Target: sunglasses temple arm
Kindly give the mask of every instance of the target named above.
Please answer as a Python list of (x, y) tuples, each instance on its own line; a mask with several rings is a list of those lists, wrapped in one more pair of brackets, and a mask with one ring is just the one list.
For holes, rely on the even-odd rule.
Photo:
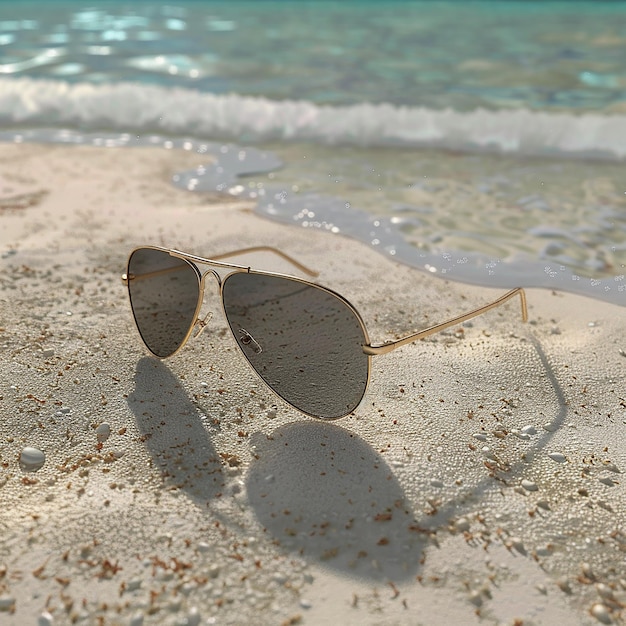
[(503, 304), (510, 299), (516, 296), (520, 296), (522, 319), (525, 323), (528, 319), (527, 303), (524, 288), (516, 288), (511, 290), (493, 302), (444, 322), (405, 337), (395, 341), (385, 343), (377, 346), (369, 345), (364, 345), (363, 350), (365, 354), (372, 355), (384, 354), (409, 343), (419, 340), (457, 325), (493, 309)]
[(276, 248), (269, 246), (255, 246), (227, 252), (216, 256), (212, 256), (212, 260), (219, 260), (239, 255), (257, 252), (269, 252), (277, 255), (304, 273), (312, 277), (316, 277), (320, 274), (304, 265), (289, 255)]

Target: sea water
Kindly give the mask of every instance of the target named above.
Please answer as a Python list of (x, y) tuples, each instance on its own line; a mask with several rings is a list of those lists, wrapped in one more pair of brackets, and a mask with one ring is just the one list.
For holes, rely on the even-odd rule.
[(259, 214), (299, 226), (358, 238), (382, 253), (444, 278), (494, 286), (534, 286), (562, 289), (626, 305), (626, 24), (626, 2), (601, 2), (323, 1), (174, 1), (166, 4), (147, 1), (20, 0), (0, 3), (0, 138), (6, 141), (46, 140), (114, 145), (161, 145), (205, 153), (219, 162), (191, 172), (173, 172), (173, 183), (188, 190), (239, 194), (255, 200)]

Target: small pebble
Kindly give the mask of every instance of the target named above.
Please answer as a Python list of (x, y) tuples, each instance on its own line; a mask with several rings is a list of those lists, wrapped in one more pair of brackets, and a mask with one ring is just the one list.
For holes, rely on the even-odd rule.
[(613, 623), (609, 613), (606, 607), (603, 604), (597, 603), (591, 607), (591, 615), (599, 621), (604, 624), (611, 624)]
[(479, 607), (483, 604), (483, 602), (482, 595), (477, 591), (472, 591), (469, 596), (469, 600), (474, 606)]
[[(53, 356), (54, 356), (55, 353), (53, 349), (47, 349), (42, 352), (44, 358), (49, 358)], [(49, 612), (48, 615), (50, 615)]]
[(570, 585), (568, 581), (564, 579), (560, 579), (556, 581), (557, 586), (565, 593), (567, 594), (571, 594), (572, 590)]
[(470, 527), (470, 523), (469, 522), (466, 518), (462, 517), (456, 521), (455, 525), (456, 529), (460, 532), (465, 532), (469, 531)]
[(46, 611), (39, 616), (38, 621), (38, 626), (52, 626), (53, 622), (54, 622), (53, 617), (50, 613)]
[(527, 491), (537, 491), (538, 489), (537, 485), (533, 482), (529, 480), (525, 479), (524, 478), (521, 482), (521, 486)]
[(271, 409), (266, 412), (266, 416), (270, 419), (272, 419), (276, 418), (277, 414), (277, 412), (275, 409)]
[(545, 423), (543, 426), (544, 429), (549, 432), (554, 432), (557, 430), (557, 426), (551, 423)]
[(530, 435), (534, 435), (538, 433), (537, 432), (536, 428), (532, 425), (526, 425), (528, 426), (524, 426), (521, 430), (522, 434)]
[(304, 609), (310, 609), (312, 606), (311, 602), (308, 600), (303, 598), (303, 599), (300, 600), (300, 607)]
[(20, 457), (20, 465), (24, 471), (37, 471), (44, 465), (46, 458), (44, 453), (39, 449), (32, 447), (25, 447), (22, 451)]
[(472, 435), (475, 439), (482, 441), (486, 441), (487, 439), (487, 438), (486, 434), (482, 433), (476, 433)]
[(15, 600), (13, 597), (6, 595), (2, 595), (0, 598), (0, 611), (12, 611), (15, 605)]
[(441, 488), (445, 485), (444, 484), (441, 480), (436, 479), (432, 479), (429, 484), (433, 487), (437, 488)]
[(584, 577), (589, 579), (590, 580), (595, 580), (596, 576), (590, 564), (588, 563), (581, 563), (580, 568), (582, 570), (583, 574)]
[(484, 456), (491, 459), (495, 459), (495, 456), (491, 449), (487, 446), (484, 446), (481, 450)]
[(566, 458), (563, 454), (556, 452), (551, 452), (553, 453), (548, 453), (548, 456), (554, 461), (558, 463), (562, 463), (566, 462)]
[(186, 626), (198, 626), (201, 622), (201, 616), (198, 609), (196, 607), (192, 607), (189, 612), (186, 619)]
[(109, 424), (105, 422), (103, 422), (97, 426), (96, 431), (97, 438), (99, 442), (105, 442), (109, 437), (111, 432), (111, 428)]
[(129, 626), (143, 626), (144, 622), (144, 618), (143, 614), (138, 613), (132, 617), (129, 623)]
[(179, 612), (182, 606), (182, 601), (180, 600), (172, 600), (167, 606), (167, 608), (170, 612), (175, 613)]
[(615, 596), (613, 590), (607, 585), (602, 583), (596, 584), (596, 589), (598, 593), (602, 598), (610, 600), (615, 600)]

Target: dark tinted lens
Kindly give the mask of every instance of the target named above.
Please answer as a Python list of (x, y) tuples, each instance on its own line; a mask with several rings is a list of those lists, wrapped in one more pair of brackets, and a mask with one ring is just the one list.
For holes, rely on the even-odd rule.
[(353, 310), (338, 297), (320, 288), (287, 278), (251, 273), (236, 273), (227, 277), (223, 286), (223, 298), (227, 320), (244, 353), (254, 368), (271, 388), (288, 402), (305, 413), (322, 418), (336, 418), (346, 415), (356, 408), (364, 394), (368, 377), (368, 359), (361, 347), (366, 341), (363, 329)]
[(163, 358), (171, 355), (180, 347), (194, 322), (199, 298), (199, 279), (195, 270), (190, 264), (163, 251), (145, 248), (133, 252), (130, 258), (127, 271), (130, 300), (137, 327), (145, 344), (155, 355)]

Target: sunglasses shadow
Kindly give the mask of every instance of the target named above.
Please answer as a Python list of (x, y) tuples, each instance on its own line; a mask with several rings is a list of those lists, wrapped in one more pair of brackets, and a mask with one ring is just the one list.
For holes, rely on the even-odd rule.
[(161, 470), (164, 481), (167, 485), (182, 489), (199, 504), (205, 504), (224, 488), (221, 459), (199, 417), (197, 409), (190, 401), (180, 383), (165, 365), (155, 358), (144, 357), (138, 361), (134, 378), (135, 388), (128, 398), (128, 405), (133, 413), (140, 432), (151, 455), (154, 466)]
[[(459, 497), (440, 504), (436, 512), (427, 517), (411, 512), (410, 500), (385, 460), (358, 436), (333, 424), (317, 422), (297, 422), (277, 428), (269, 438), (259, 434), (253, 442), (260, 457), (251, 464), (247, 477), (248, 500), (261, 524), (278, 540), (283, 548), (319, 561), (325, 566), (365, 580), (400, 582), (414, 578), (419, 572), (424, 549), (434, 544), (427, 529), (449, 528), (454, 519), (471, 512), (476, 502), (481, 501), (496, 483), (492, 477), (482, 479)], [(546, 448), (557, 430), (561, 429), (567, 416), (567, 404), (564, 392), (538, 339), (530, 338), (553, 393), (556, 409), (550, 421), (550, 429), (529, 446), (524, 462), (513, 463), (507, 475), (511, 487), (517, 484), (534, 458)]]
[(397, 581), (414, 578), (419, 569), (423, 551), (429, 539), (417, 525), (407, 504), (404, 492), (392, 470), (381, 456), (356, 435), (333, 424), (317, 422), (297, 422), (277, 428), (269, 438), (259, 433), (253, 442), (259, 458), (251, 464), (246, 478), (248, 499), (259, 521), (279, 542), (283, 549), (301, 554), (304, 558), (319, 561), (325, 566), (339, 571), (346, 575), (374, 581)]

